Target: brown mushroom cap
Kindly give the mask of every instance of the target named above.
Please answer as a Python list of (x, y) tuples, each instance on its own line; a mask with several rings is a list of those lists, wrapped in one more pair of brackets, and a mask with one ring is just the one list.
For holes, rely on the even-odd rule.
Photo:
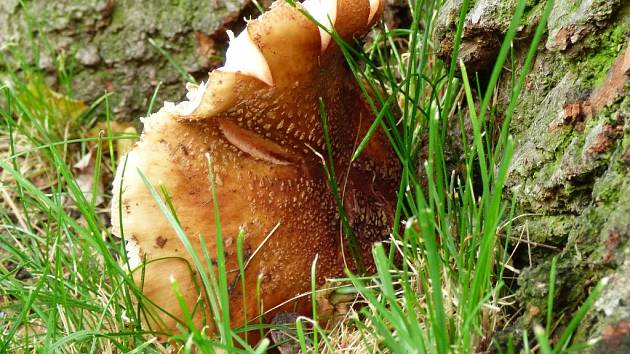
[[(112, 215), (113, 233), (121, 234), (118, 225), (122, 224), (132, 266), (142, 268), (133, 272), (146, 297), (175, 318), (161, 314), (161, 321), (147, 320), (154, 329), (174, 331), (177, 319), (184, 319), (171, 285), (171, 277), (176, 280), (190, 309), (201, 299), (191, 259), (137, 172), (141, 170), (154, 186), (163, 185), (168, 191), (182, 227), (199, 255), (203, 254), (198, 238), (204, 237), (210, 256), (216, 256), (214, 209), (208, 175), (207, 154), (212, 160), (225, 252), (230, 288), (231, 324), (236, 327), (258, 316), (255, 290), (258, 277), (262, 276), (261, 301), (265, 309), (279, 308), (307, 314), (307, 300), (287, 301), (310, 288), (310, 267), (316, 256), (318, 281), (342, 275), (345, 265), (353, 267), (351, 258), (345, 255), (338, 212), (320, 158), (312, 150), (324, 154), (323, 134), (318, 105), (320, 96), (325, 105), (337, 174), (344, 205), (366, 261), (369, 266), (371, 243), (389, 236), (400, 167), (382, 132), (377, 132), (359, 158), (351, 163), (351, 154), (373, 121), (373, 114), (366, 104), (336, 44), (323, 48), (319, 28), (295, 8), (280, 0), (264, 15), (248, 24), (246, 34), (265, 60), (245, 70), (231, 64), (210, 73), (207, 85), (189, 86), (191, 102), (178, 105), (168, 104), (158, 112), (144, 119), (143, 137), (128, 154), (124, 177), (120, 166), (115, 182)], [(382, 0), (337, 0), (334, 28), (346, 39), (364, 34), (381, 13)], [(245, 230), (244, 257), (249, 261), (244, 276), (249, 294), (244, 304), (238, 278), (236, 239), (240, 229)], [(118, 219), (118, 195), (121, 191), (122, 220)], [(198, 324), (203, 319), (199, 310), (194, 319)], [(266, 319), (273, 317), (273, 310)]]

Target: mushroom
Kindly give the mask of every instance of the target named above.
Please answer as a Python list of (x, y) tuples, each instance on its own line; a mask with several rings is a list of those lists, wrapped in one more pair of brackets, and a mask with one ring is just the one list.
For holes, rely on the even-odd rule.
[[(198, 255), (204, 254), (199, 238), (203, 236), (209, 255), (216, 256), (214, 212), (209, 173), (213, 174), (223, 236), (228, 280), (230, 287), (229, 302), (232, 327), (243, 325), (258, 316), (256, 285), (261, 278), (260, 302), (267, 311), (264, 321), (269, 321), (278, 310), (308, 314), (309, 304), (307, 298), (291, 299), (310, 289), (310, 268), (317, 256), (317, 282), (321, 284), (327, 277), (342, 276), (345, 267), (355, 268), (341, 230), (339, 213), (319, 154), (326, 155), (319, 107), (320, 97), (324, 104), (342, 202), (367, 267), (371, 268), (371, 244), (388, 237), (392, 226), (400, 166), (383, 132), (378, 130), (357, 159), (351, 160), (352, 154), (374, 120), (374, 115), (364, 99), (336, 43), (302, 12), (307, 11), (324, 26), (333, 27), (344, 40), (352, 40), (365, 34), (382, 12), (383, 0), (307, 0), (294, 6), (278, 0), (268, 12), (249, 22), (245, 30), (237, 36), (232, 35), (224, 66), (210, 73), (207, 82), (197, 85), (187, 84), (188, 100), (178, 104), (166, 103), (158, 112), (143, 119), (144, 129), (141, 138), (117, 171), (113, 189), (112, 217), (113, 233), (120, 236), (123, 230), (134, 278), (152, 304), (167, 313), (146, 321), (154, 329), (172, 333), (184, 316), (170, 282), (175, 279), (189, 310), (204, 299), (191, 258), (143, 182), (139, 170), (156, 188), (161, 185), (167, 190), (181, 226)], [(245, 302), (241, 294), (237, 257), (236, 237), (242, 229), (244, 233), (245, 281), (249, 293)], [(194, 314), (194, 322), (201, 324), (204, 309)], [(209, 172), (208, 155), (213, 162)]]

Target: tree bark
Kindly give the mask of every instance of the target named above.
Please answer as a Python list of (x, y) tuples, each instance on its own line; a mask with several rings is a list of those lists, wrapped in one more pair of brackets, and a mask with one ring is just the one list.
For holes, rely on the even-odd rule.
[(207, 0), (203, 1), (183, 0), (62, 0), (58, 1), (40, 0), (28, 1), (22, 7), (18, 0), (1, 0), (0, 5), (0, 79), (8, 68), (25, 67), (17, 62), (21, 53), (25, 56), (29, 65), (48, 73), (49, 82), (53, 88), (88, 102), (92, 102), (107, 91), (113, 93), (110, 102), (117, 117), (129, 120), (144, 115), (158, 83), (162, 82), (158, 95), (158, 105), (164, 100), (179, 100), (185, 78), (175, 67), (150, 41), (161, 47), (189, 74), (203, 80), (210, 66), (219, 61), (215, 58), (228, 38), (222, 30), (227, 24), (232, 24), (252, 10), (249, 0)]
[[(513, 329), (532, 328), (532, 322), (544, 322), (551, 258), (559, 256), (554, 313), (566, 316), (559, 322), (564, 326), (598, 281), (609, 276), (610, 282), (578, 329), (576, 341), (602, 338), (591, 351), (595, 353), (630, 353), (630, 210), (630, 47), (630, 2), (618, 0), (557, 0), (548, 22), (546, 40), (541, 44), (513, 118), (510, 129), (518, 145), (509, 170), (508, 189), (516, 197), (518, 219), (515, 223), (514, 236), (526, 238), (531, 246), (518, 246), (514, 267), (522, 269), (518, 279), (518, 300), (525, 311)], [(517, 1), (474, 0), (466, 18), (460, 57), (470, 69), (483, 75), (491, 70)], [(461, 0), (448, 0), (440, 10), (434, 37), (440, 55), (447, 58), (451, 52)], [(516, 75), (520, 71), (528, 46), (545, 4), (545, 0), (531, 0), (528, 5), (515, 47)], [(511, 93), (511, 81), (507, 72), (497, 93), (503, 109)], [(503, 117), (500, 110), (497, 119)]]

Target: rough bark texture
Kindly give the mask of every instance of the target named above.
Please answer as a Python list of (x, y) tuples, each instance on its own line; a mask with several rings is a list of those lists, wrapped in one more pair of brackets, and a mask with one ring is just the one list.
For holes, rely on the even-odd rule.
[[(144, 114), (158, 82), (163, 82), (158, 95), (158, 105), (164, 100), (179, 100), (184, 79), (164, 55), (159, 52), (148, 40), (153, 40), (167, 52), (189, 73), (205, 80), (209, 66), (213, 64), (213, 56), (222, 55), (221, 46), (228, 40), (222, 28), (227, 24), (233, 24), (253, 10), (249, 0), (206, 0), (202, 1), (182, 0), (178, 1), (158, 0), (64, 0), (58, 1), (40, 0), (28, 1), (24, 7), (16, 0), (1, 0), (0, 5), (0, 52), (6, 60), (18, 60), (18, 52), (23, 52), (29, 62), (50, 73), (51, 86), (56, 87), (65, 83), (55, 82), (57, 75), (51, 75), (62, 68), (72, 76), (69, 85), (77, 97), (89, 103), (107, 91), (115, 93), (111, 98), (112, 108), (119, 118), (133, 119)], [(0, 60), (0, 79), (3, 75), (2, 59)]]
[[(516, 215), (533, 214), (518, 219), (514, 235), (528, 237), (530, 241), (552, 247), (520, 246), (514, 265), (522, 269), (516, 284), (519, 302), (525, 311), (511, 330), (530, 327), (532, 321), (544, 322), (551, 258), (557, 255), (559, 259), (554, 311), (565, 316), (561, 325), (565, 324), (599, 279), (609, 275), (610, 282), (577, 332), (577, 342), (600, 337), (592, 353), (630, 353), (630, 210), (630, 50), (628, 46), (630, 35), (630, 2), (618, 0), (556, 0), (548, 25), (548, 35), (541, 45), (513, 119), (511, 131), (517, 142), (517, 149), (511, 165), (508, 186), (509, 191), (515, 194), (517, 205)], [(482, 72), (490, 71), (517, 1), (476, 0), (467, 14), (461, 57), (469, 68)], [(461, 0), (448, 0), (441, 9), (434, 37), (439, 45), (439, 53), (446, 58), (450, 53)], [(517, 74), (546, 1), (531, 0), (515, 46)], [(504, 80), (504, 85), (499, 91), (500, 99), (505, 102), (510, 92), (510, 80)]]

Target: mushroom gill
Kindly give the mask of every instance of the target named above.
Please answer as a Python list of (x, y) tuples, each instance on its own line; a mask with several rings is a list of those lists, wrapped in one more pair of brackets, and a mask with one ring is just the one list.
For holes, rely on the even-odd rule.
[[(179, 221), (197, 253), (203, 254), (199, 239), (203, 236), (210, 256), (216, 256), (215, 223), (207, 156), (211, 158), (221, 222), (229, 284), (239, 284), (236, 239), (240, 230), (244, 230), (244, 256), (248, 264), (243, 275), (250, 294), (244, 303), (239, 285), (230, 289), (231, 325), (237, 327), (258, 316), (255, 292), (257, 278), (262, 277), (260, 302), (266, 308), (308, 314), (308, 299), (288, 301), (310, 288), (310, 268), (317, 255), (317, 280), (343, 275), (344, 266), (354, 267), (341, 231), (338, 211), (320, 157), (314, 152), (325, 152), (319, 100), (324, 102), (342, 201), (366, 264), (370, 268), (372, 243), (387, 237), (391, 229), (400, 167), (382, 131), (377, 131), (359, 157), (351, 163), (351, 156), (358, 142), (366, 133), (374, 119), (336, 43), (324, 40), (324, 33), (300, 11), (308, 11), (321, 19), (324, 12), (341, 37), (348, 41), (363, 36), (380, 15), (383, 0), (307, 0), (302, 9), (278, 0), (267, 13), (249, 22), (243, 33), (232, 39), (225, 66), (210, 73), (207, 82), (201, 85), (188, 85), (188, 101), (177, 104), (168, 103), (158, 112), (143, 119), (144, 129), (141, 139), (127, 155), (126, 164), (118, 169), (113, 189), (112, 218), (113, 232), (118, 235), (123, 231), (135, 280), (142, 285), (143, 294), (156, 306), (170, 314), (148, 321), (151, 328), (172, 332), (184, 317), (171, 285), (171, 279), (175, 279), (189, 308), (193, 309), (202, 297), (191, 259), (145, 185), (138, 171), (142, 172), (154, 186), (162, 185), (168, 191)], [(198, 310), (193, 319), (200, 324), (204, 310)], [(264, 320), (269, 321), (275, 313), (270, 311)]]

